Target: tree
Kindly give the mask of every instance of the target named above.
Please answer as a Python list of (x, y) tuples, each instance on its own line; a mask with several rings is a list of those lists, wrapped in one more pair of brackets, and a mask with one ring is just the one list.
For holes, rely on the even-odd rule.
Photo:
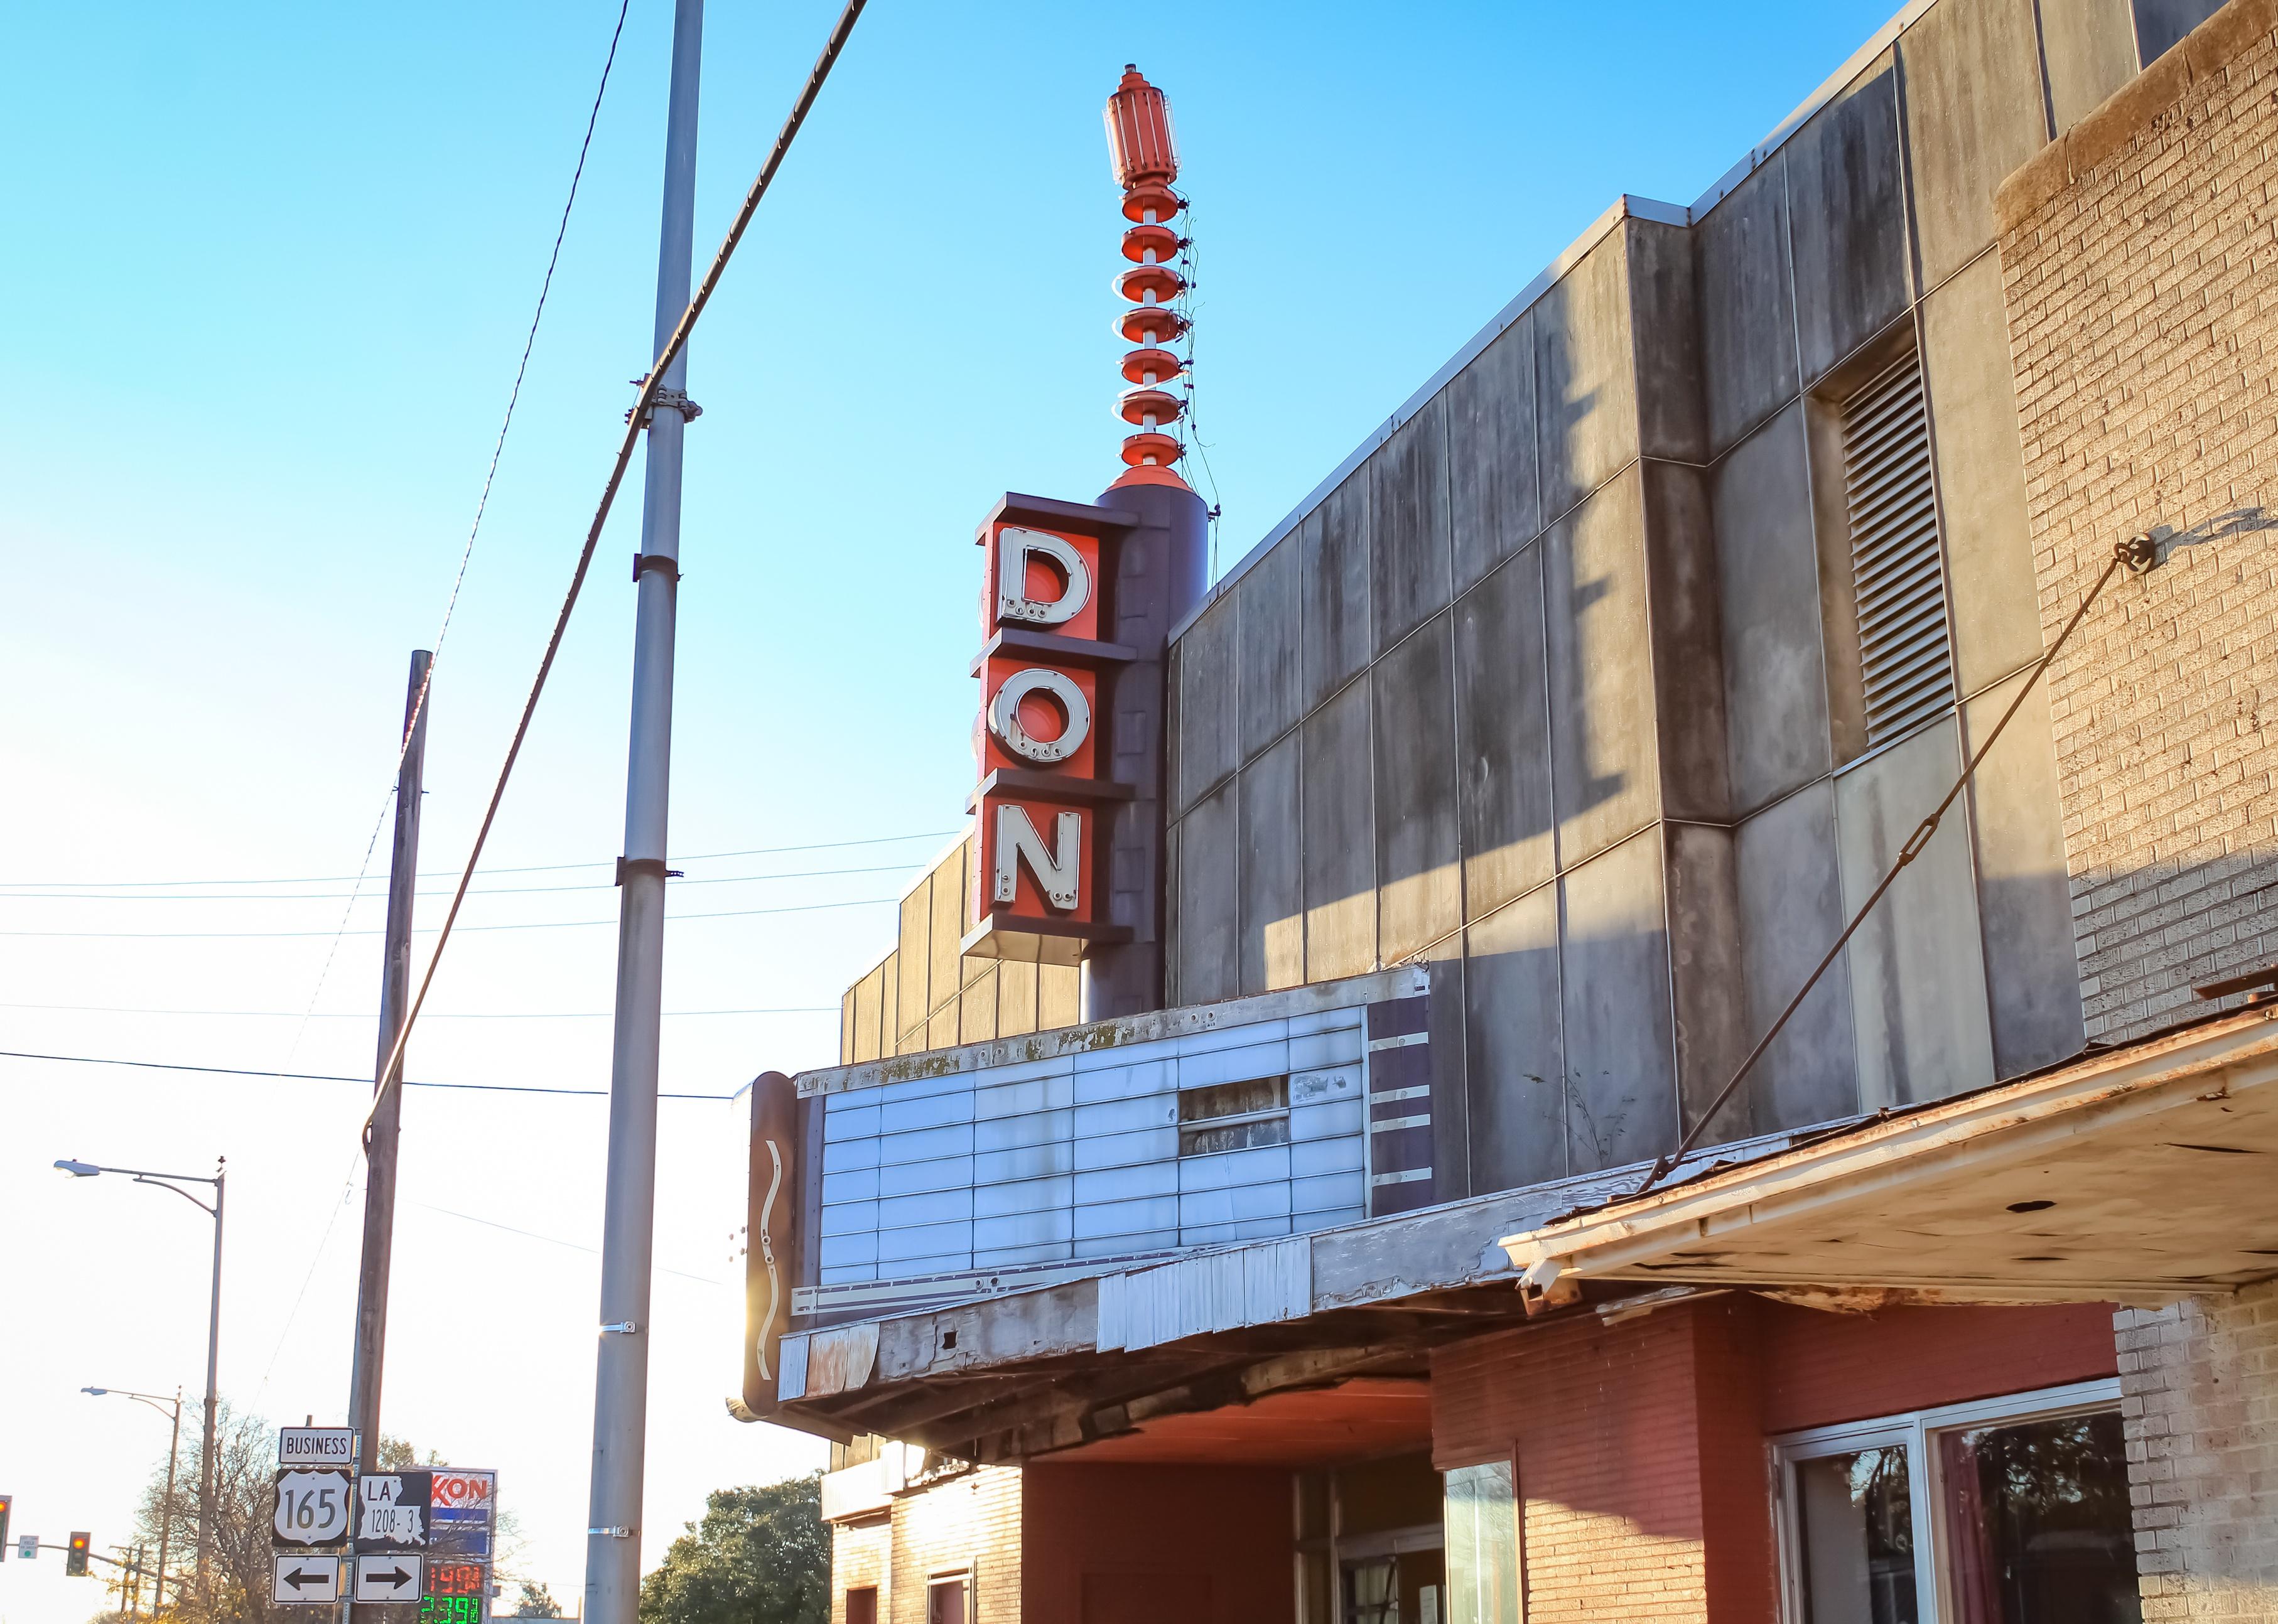
[(289, 1619), (295, 1611), (271, 1604), (271, 1544), (274, 1501), (275, 1429), (260, 1416), (236, 1414), (225, 1400), (217, 1411), (215, 1497), (209, 1542), (207, 1585), (202, 1593), (195, 1580), (198, 1536), (198, 1496), (203, 1448), (202, 1415), (195, 1406), (185, 1406), (181, 1460), (171, 1504), (166, 1499), (164, 1460), (155, 1469), (137, 1517), (134, 1541), (157, 1552), (161, 1524), (171, 1524), (166, 1613), (186, 1624), (307, 1624)]
[(520, 1584), (520, 1597), (510, 1617), (557, 1619), (562, 1616), (559, 1605), (552, 1596), (549, 1588), (542, 1582), (522, 1581)]
[(829, 1614), (829, 1540), (820, 1513), (820, 1473), (771, 1484), (718, 1491), (708, 1496), (706, 1514), (669, 1546), (661, 1565), (642, 1583), (639, 1611), (641, 1624), (824, 1624)]

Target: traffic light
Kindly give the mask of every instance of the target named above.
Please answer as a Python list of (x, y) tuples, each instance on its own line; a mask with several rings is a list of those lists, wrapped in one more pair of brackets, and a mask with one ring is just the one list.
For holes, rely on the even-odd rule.
[(10, 1519), (12, 1507), (12, 1495), (0, 1495), (0, 1560), (4, 1560), (7, 1549)]
[(68, 1536), (65, 1572), (67, 1576), (86, 1576), (88, 1572), (88, 1555), (91, 1544), (91, 1534), (82, 1531), (74, 1531)]

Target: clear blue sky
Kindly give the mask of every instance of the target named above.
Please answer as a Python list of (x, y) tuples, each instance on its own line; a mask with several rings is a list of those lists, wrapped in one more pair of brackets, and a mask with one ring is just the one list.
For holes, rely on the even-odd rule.
[[(954, 824), (968, 779), (978, 518), (1005, 488), (1089, 499), (1112, 476), (1116, 215), (1098, 108), (1133, 57), (1174, 97), (1200, 258), (1200, 414), (1235, 558), (1622, 191), (1689, 202), (1879, 26), (1890, 0), (1767, 0), (1753, 6), (1309, 5), (953, 7), (876, 0), (693, 346), (673, 843), (689, 854), (902, 835), (904, 843), (690, 863), (706, 879), (886, 865), (895, 871), (683, 888), (684, 911), (890, 898)], [(91, 882), (353, 874), (386, 792), (406, 652), (432, 639), (503, 403), (615, 9), (612, 0), (532, 5), (46, 6), (16, 15), (0, 70), (0, 538), (6, 558), (0, 931), (313, 933), (309, 936), (0, 936), (0, 1048), (352, 1073), (371, 1065), (375, 938), (348, 935), (324, 970), (344, 886), (275, 886), (279, 901), (24, 896)], [(73, 1186), (43, 1170), (55, 1156), (233, 1170), (223, 1389), (274, 1420), (335, 1416), (346, 1401), (358, 1088), (0, 1062), (0, 1212), (11, 1333), (0, 1343), (0, 1482), (24, 1530), (118, 1537), (164, 1428), (80, 1384), (195, 1388), (203, 1375), (203, 1237), (188, 1208), (112, 1179)], [(599, 1102), (417, 1094), (408, 1115), (388, 1425), (464, 1465), (495, 1467), (531, 1534), (526, 1566), (567, 1601), (581, 1578), (603, 1115)], [(435, 692), (425, 866), (462, 857), (647, 353), (669, 5), (635, 0), (560, 276)], [(647, 1559), (720, 1487), (813, 1464), (816, 1445), (724, 1420), (740, 1308), (727, 1247), (742, 1208), (740, 1120), (724, 1105), (668, 1106)], [(836, 994), (887, 946), (891, 908), (871, 905), (678, 925), (669, 941), (669, 1010), (819, 1009), (669, 1020), (666, 1086), (710, 1093), (835, 1056)], [(627, 492), (493, 844), (498, 865), (605, 861), (618, 850), (637, 489)], [(615, 933), (586, 927), (470, 934), (455, 950), (411, 1053), (415, 1076), (603, 1086), (608, 1022), (472, 1017), (607, 1009)], [(829, 0), (714, 8), (707, 34), (699, 248), (707, 257), (829, 24)], [(66, 1624), (98, 1603), (50, 1559), (0, 1568), (0, 1624)], [(477, 902), (469, 925), (607, 918), (607, 885)], [(593, 883), (594, 871), (495, 883)]]

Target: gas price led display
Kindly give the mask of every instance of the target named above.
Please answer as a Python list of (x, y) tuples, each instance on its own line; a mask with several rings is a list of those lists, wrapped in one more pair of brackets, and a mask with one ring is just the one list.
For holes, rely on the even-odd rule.
[(478, 1562), (429, 1562), (425, 1593), (422, 1596), (417, 1624), (482, 1624), (487, 1582), (485, 1566)]

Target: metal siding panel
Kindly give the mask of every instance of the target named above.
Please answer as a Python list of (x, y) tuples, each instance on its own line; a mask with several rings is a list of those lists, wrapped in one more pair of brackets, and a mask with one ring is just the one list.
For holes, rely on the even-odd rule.
[(1092, 1204), (1077, 1204), (1074, 1208), (1074, 1233), (1079, 1240), (1142, 1235), (1158, 1231), (1174, 1231), (1177, 1220), (1177, 1199), (1174, 1195)]
[(1177, 1082), (1181, 1091), (1227, 1082), (1250, 1080), (1285, 1074), (1290, 1070), (1288, 1044), (1278, 1041), (1198, 1055), (1182, 1056), (1178, 1062)]
[(1012, 1181), (985, 1179), (976, 1185), (973, 1193), (973, 1208), (975, 1218), (987, 1218), (1066, 1208), (1072, 1200), (1072, 1178), (1060, 1175)]
[(1165, 1094), (1174, 1092), (1178, 1085), (1173, 1061), (1159, 1058), (1127, 1067), (1079, 1073), (1074, 1082), (1074, 1097), (1079, 1104)]
[(980, 1183), (990, 1184), (1066, 1175), (1073, 1170), (1074, 1159), (1071, 1142), (1063, 1138), (1032, 1145), (978, 1153), (971, 1159), (972, 1177)]
[(1293, 1035), (1288, 1045), (1288, 1063), (1293, 1071), (1312, 1070), (1357, 1063), (1364, 1053), (1365, 1039), (1357, 1018), (1350, 1026), (1303, 1035)]
[(825, 1174), (852, 1170), (876, 1167), (879, 1163), (879, 1147), (877, 1139), (871, 1137), (834, 1144), (825, 1144), (823, 1163)]
[(974, 1129), (969, 1123), (880, 1135), (879, 1165), (886, 1168), (957, 1155), (969, 1155), (974, 1147)]
[(1365, 1201), (1364, 1177), (1358, 1170), (1293, 1179), (1291, 1186), (1292, 1211), (1310, 1216), (1341, 1208), (1360, 1208)]
[(1178, 1105), (1175, 1094), (1166, 1094), (1077, 1106), (1074, 1110), (1074, 1137), (1082, 1140), (1177, 1123)]
[(840, 1266), (875, 1264), (878, 1254), (878, 1239), (875, 1231), (866, 1230), (853, 1234), (822, 1237), (821, 1254), (826, 1282), (830, 1278), (829, 1270)]
[(919, 1260), (957, 1259), (948, 1267), (959, 1267), (969, 1262), (973, 1238), (973, 1224), (967, 1221), (879, 1231), (877, 1238), (877, 1253), (880, 1264), (898, 1263), (907, 1267)]
[(1359, 1170), (1364, 1166), (1364, 1153), (1361, 1137), (1354, 1136), (1349, 1139), (1314, 1140), (1288, 1147), (1292, 1178)]
[(1178, 1188), (1188, 1191), (1219, 1188), (1274, 1180), (1286, 1180), (1290, 1177), (1292, 1146), (1280, 1145), (1182, 1158), (1178, 1163)]
[(878, 1226), (878, 1202), (874, 1200), (824, 1203), (820, 1215), (819, 1233), (826, 1237), (831, 1237), (874, 1231)]
[(977, 1264), (982, 1253), (1013, 1248), (1059, 1247), (1064, 1256), (1066, 1246), (1073, 1238), (1071, 1210), (1060, 1208), (975, 1219), (971, 1231)]
[(1166, 1161), (1075, 1174), (1073, 1179), (1072, 1201), (1078, 1206), (1097, 1205), (1120, 1201), (1177, 1193), (1180, 1185), (1177, 1165)]
[[(1356, 1087), (1354, 1099), (1311, 1106), (1292, 1106), (1290, 1116), (1290, 1137), (1293, 1142), (1357, 1134), (1362, 1130), (1364, 1109)], [(1429, 1100), (1420, 1102), (1428, 1109)]]
[(883, 1199), (875, 1204), (875, 1224), (881, 1231), (966, 1221), (974, 1216), (973, 1193), (970, 1186)]
[(976, 1247), (973, 1262), (976, 1269), (1011, 1268), (1036, 1263), (1068, 1261), (1073, 1256), (1068, 1242), (1062, 1241), (1027, 1246), (996, 1247)]
[(821, 1184), (822, 1200), (828, 1204), (875, 1199), (877, 1193), (878, 1181), (876, 1169), (868, 1168), (824, 1175)]
[(969, 1186), (973, 1177), (974, 1157), (956, 1156), (912, 1163), (881, 1166), (881, 1194), (894, 1195)]
[(1173, 1226), (1156, 1231), (1106, 1235), (1077, 1239), (1072, 1248), (1074, 1257), (1078, 1260), (1103, 1257), (1115, 1257), (1175, 1248), (1179, 1245), (1178, 1231)]
[(975, 1097), (970, 1091), (941, 1094), (913, 1100), (898, 1101), (882, 1105), (878, 1132), (889, 1136), (943, 1126), (972, 1123), (975, 1116)]
[(1292, 1072), (1289, 1077), (1289, 1099), (1293, 1108), (1308, 1104), (1321, 1104), (1360, 1097), (1361, 1071), (1357, 1064), (1334, 1069)]
[(1280, 1041), (1287, 1037), (1288, 1023), (1286, 1018), (1269, 1018), (1214, 1025), (1174, 1038), (1175, 1051), (1181, 1057)]
[(1074, 1140), (1074, 1165), (1081, 1170), (1174, 1159), (1177, 1153), (1177, 1138), (1175, 1127), (1164, 1127), (1133, 1132)]
[(974, 1130), (974, 1148), (976, 1155), (1066, 1141), (1071, 1136), (1074, 1112), (1065, 1109), (1023, 1116), (998, 1117), (975, 1123)]
[(1065, 1109), (1074, 1102), (1073, 1078), (1065, 1076), (992, 1085), (987, 1073), (982, 1073), (973, 1094), (973, 1117), (976, 1122)]

